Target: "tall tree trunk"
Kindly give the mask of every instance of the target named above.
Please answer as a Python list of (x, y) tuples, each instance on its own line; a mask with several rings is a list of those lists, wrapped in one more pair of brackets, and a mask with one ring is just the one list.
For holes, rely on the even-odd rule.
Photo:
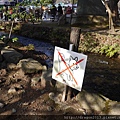
[(115, 30), (113, 20), (112, 15), (113, 17), (113, 15), (110, 8), (109, 7), (106, 1), (104, 0), (103, 0), (106, 8), (108, 12), (109, 18), (109, 30), (110, 28), (111, 32), (115, 32)]
[(11, 38), (11, 34), (13, 29), (14, 20), (13, 19), (11, 26), (11, 28), (9, 34), (9, 40)]

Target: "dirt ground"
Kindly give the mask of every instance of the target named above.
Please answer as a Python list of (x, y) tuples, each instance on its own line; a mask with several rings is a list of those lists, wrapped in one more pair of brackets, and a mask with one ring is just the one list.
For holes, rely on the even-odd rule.
[[(62, 114), (66, 114), (65, 111), (62, 111), (58, 109), (55, 107), (56, 105), (54, 101), (49, 98), (51, 92), (55, 92), (55, 88), (49, 87), (51, 86), (46, 86), (41, 84), (41, 81), (36, 84), (38, 85), (32, 86), (31, 83), (31, 78), (34, 76), (41, 76), (42, 71), (38, 72), (40, 73), (31, 74), (27, 74), (21, 79), (14, 80), (14, 81), (10, 79), (10, 75), (11, 75), (16, 71), (9, 71), (9, 73), (7, 68), (5, 69), (0, 69), (0, 115), (49, 115)], [(45, 62), (44, 60), (48, 59), (46, 55), (44, 53), (40, 53), (33, 51), (27, 51), (23, 49), (25, 48), (19, 49), (18, 50), (18, 46), (16, 50), (23, 54), (24, 57), (22, 58), (30, 58), (30, 57), (38, 61), (43, 64), (45, 64)], [(11, 93), (9, 92), (12, 88), (16, 88)], [(14, 46), (13, 46), (10, 44), (14, 49), (16, 47)], [(20, 74), (19, 77), (20, 79), (22, 74)], [(72, 101), (69, 103), (73, 102), (75, 101)], [(82, 115), (82, 112), (81, 113)]]

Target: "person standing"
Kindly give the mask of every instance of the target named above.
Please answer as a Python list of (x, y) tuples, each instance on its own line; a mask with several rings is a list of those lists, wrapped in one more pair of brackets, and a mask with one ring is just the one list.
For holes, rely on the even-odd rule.
[(9, 19), (13, 20), (12, 19), (13, 10), (11, 6), (9, 9)]
[(3, 10), (0, 10), (0, 20), (4, 19), (3, 18)]
[(63, 14), (62, 6), (59, 4), (58, 5), (58, 21), (59, 19)]
[(71, 22), (71, 18), (72, 10), (70, 6), (69, 5), (66, 9), (66, 14), (65, 12), (66, 16), (66, 23), (70, 23)]
[(51, 13), (51, 18), (53, 22), (55, 20), (56, 12), (57, 14), (57, 9), (55, 5), (52, 5), (52, 8), (50, 9)]
[(68, 6), (66, 10), (66, 14), (72, 14), (72, 10), (70, 6)]

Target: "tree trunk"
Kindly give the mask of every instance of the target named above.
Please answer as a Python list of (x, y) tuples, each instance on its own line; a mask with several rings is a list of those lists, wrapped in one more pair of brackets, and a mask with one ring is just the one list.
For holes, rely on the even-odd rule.
[(9, 38), (8, 36), (9, 40), (11, 38), (11, 34), (13, 29), (14, 20), (13, 19), (11, 26), (11, 27), (9, 34)]
[(78, 50), (80, 38), (81, 29), (77, 27), (72, 27), (71, 29), (70, 40), (70, 44), (74, 44), (74, 46), (73, 51), (78, 52)]
[(105, 6), (108, 12), (109, 18), (109, 28), (113, 34), (114, 31), (115, 33), (115, 30), (112, 17), (113, 16), (111, 10), (108, 5), (106, 1), (104, 0)]

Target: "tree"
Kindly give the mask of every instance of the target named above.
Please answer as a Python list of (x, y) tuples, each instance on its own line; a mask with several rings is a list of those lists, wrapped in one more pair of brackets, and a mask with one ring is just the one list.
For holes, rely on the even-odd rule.
[(109, 6), (108, 7), (108, 3), (104, 0), (103, 1), (105, 6), (107, 10), (109, 18), (109, 29), (111, 29), (111, 32), (115, 32), (113, 21), (112, 17), (113, 15), (111, 10)]
[[(114, 24), (118, 18), (118, 4), (119, 0), (79, 0), (78, 3), (77, 11), (78, 15), (82, 16), (81, 15), (84, 17), (85, 15), (87, 16), (91, 15), (96, 16), (100, 16), (98, 15), (102, 16), (106, 16), (108, 13), (109, 21), (109, 29), (113, 32), (115, 32), (114, 28)], [(106, 12), (107, 9), (107, 14)]]
[(71, 3), (77, 3), (79, 1), (77, 0), (71, 0)]
[(39, 1), (43, 4), (42, 5), (52, 4), (56, 1), (54, 0), (41, 0)]
[[(108, 2), (105, 0), (103, 0), (105, 6), (107, 10), (109, 18), (109, 30), (110, 28), (111, 32), (115, 32), (114, 25), (115, 20), (119, 17), (117, 17), (118, 15), (118, 7), (117, 6), (119, 5), (117, 5), (119, 1), (120, 0), (109, 0), (109, 2)], [(113, 20), (114, 17), (114, 22)]]

